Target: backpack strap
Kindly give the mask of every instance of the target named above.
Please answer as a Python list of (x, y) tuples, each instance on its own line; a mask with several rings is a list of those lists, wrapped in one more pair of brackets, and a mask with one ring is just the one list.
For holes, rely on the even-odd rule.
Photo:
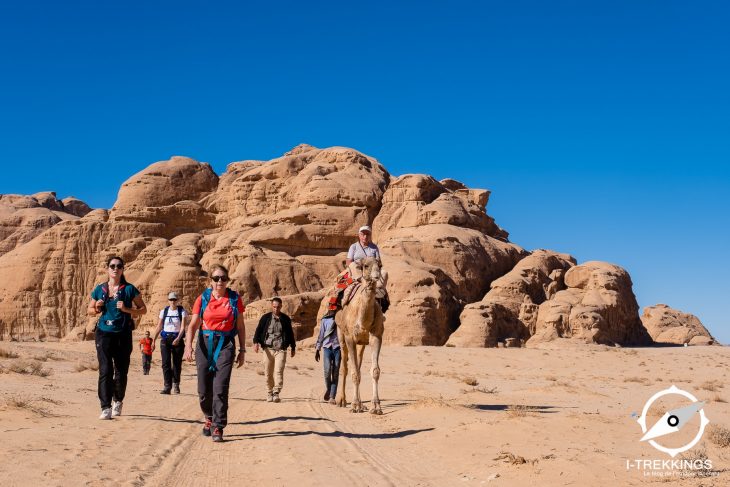
[(234, 329), (237, 324), (238, 310), (237, 306), (240, 297), (238, 293), (228, 288), (228, 293), (229, 301), (233, 311), (233, 317), (234, 323), (233, 322)]
[(201, 306), (199, 314), (200, 318), (202, 319), (206, 308), (211, 298), (212, 290), (212, 288), (206, 288), (203, 292), (201, 296)]
[(164, 308), (162, 320), (163, 326), (163, 328), (168, 314), (169, 308), (169, 306), (167, 306)]

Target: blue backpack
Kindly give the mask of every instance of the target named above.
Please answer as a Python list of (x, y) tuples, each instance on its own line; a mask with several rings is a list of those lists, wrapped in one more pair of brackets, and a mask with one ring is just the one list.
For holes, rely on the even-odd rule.
[[(207, 336), (207, 349), (208, 367), (209, 371), (217, 371), (216, 363), (218, 359), (226, 337), (233, 337), (237, 334), (236, 323), (239, 312), (237, 307), (240, 296), (234, 290), (227, 289), (228, 296), (233, 313), (233, 327), (231, 331), (202, 330), (202, 324), (200, 332), (202, 338)], [(199, 315), (202, 320), (206, 308), (211, 298), (212, 292), (212, 288), (208, 288), (203, 291), (201, 298), (201, 307)], [(213, 344), (215, 335), (219, 337), (217, 345), (213, 351)]]

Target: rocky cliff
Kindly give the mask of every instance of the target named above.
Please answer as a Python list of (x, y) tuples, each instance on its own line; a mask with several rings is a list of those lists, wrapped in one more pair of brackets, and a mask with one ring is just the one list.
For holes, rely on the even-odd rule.
[(183, 157), (157, 162), (129, 178), (122, 186), (111, 210), (92, 210), (76, 198), (57, 200), (55, 194), (0, 195), (0, 338), (24, 340), (88, 337), (95, 323), (85, 315), (91, 289), (105, 277), (104, 261), (116, 253), (127, 261), (125, 276), (140, 289), (150, 311), (138, 325), (152, 327), (169, 291), (177, 291), (187, 309), (207, 283), (207, 270), (213, 262), (227, 265), (233, 279), (231, 286), (244, 294), (248, 327), (253, 327), (273, 296), (284, 297), (285, 311), (293, 317), (298, 340), (311, 336), (325, 291), (343, 267), (347, 251), (361, 225), (371, 224), (389, 276), (388, 289), (392, 304), (386, 315), (385, 343), (401, 345), (440, 345), (492, 347), (502, 342), (518, 345), (568, 339), (625, 345), (652, 343), (642, 323), (628, 273), (615, 265), (598, 262), (578, 264), (572, 256), (545, 250), (529, 252), (508, 241), (508, 234), (486, 213), (490, 191), (469, 188), (454, 179), (438, 181), (427, 175), (392, 176), (377, 160), (350, 148), (335, 147), (323, 149), (302, 145), (271, 161), (232, 162), (219, 178), (208, 164)]

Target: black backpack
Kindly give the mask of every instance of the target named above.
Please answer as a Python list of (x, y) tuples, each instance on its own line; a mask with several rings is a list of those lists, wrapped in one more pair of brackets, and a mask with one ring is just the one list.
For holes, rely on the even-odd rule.
[[(177, 309), (178, 317), (181, 323), (181, 326), (184, 326), (182, 319), (182, 313), (184, 310), (182, 306), (177, 306)], [(162, 322), (164, 326), (170, 307), (166, 306), (163, 312)]]

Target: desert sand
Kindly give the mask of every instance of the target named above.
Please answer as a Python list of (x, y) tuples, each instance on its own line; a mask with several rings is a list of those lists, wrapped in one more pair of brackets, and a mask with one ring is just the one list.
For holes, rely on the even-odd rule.
[[(123, 485), (201, 486), (259, 483), (263, 485), (577, 485), (641, 485), (671, 481), (673, 485), (727, 486), (730, 448), (710, 439), (712, 429), (730, 422), (730, 389), (727, 382), (730, 351), (727, 347), (618, 348), (595, 345), (553, 350), (515, 348), (385, 347), (382, 352), (380, 390), (384, 415), (358, 414), (322, 402), (323, 384), (321, 363), (314, 362), (312, 349), (302, 347), (287, 364), (281, 404), (268, 403), (258, 355), (249, 350), (246, 366), (233, 372), (226, 442), (217, 445), (202, 435), (193, 365), (184, 365), (181, 395), (160, 396), (162, 380), (159, 357), (156, 352), (150, 376), (142, 376), (140, 354), (134, 351), (123, 417), (100, 422), (96, 388), (97, 372), (82, 366), (95, 363), (94, 343), (5, 343), (0, 348), (19, 356), (0, 358), (0, 486)], [(672, 383), (704, 400), (710, 428), (695, 448), (683, 454), (685, 458), (711, 458), (714, 476), (705, 478), (645, 478), (640, 471), (626, 469), (626, 460), (670, 458), (640, 441), (641, 429), (631, 413), (640, 413), (646, 400)], [(697, 414), (678, 437), (664, 442), (681, 442), (697, 433)], [(43, 377), (11, 371), (32, 363)], [(370, 400), (370, 378), (366, 373), (362, 389), (364, 400)]]

